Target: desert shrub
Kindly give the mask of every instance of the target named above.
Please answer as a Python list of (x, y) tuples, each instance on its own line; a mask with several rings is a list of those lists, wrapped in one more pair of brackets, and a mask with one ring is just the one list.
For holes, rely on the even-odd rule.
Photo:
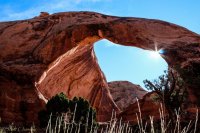
[(59, 126), (61, 126), (61, 128), (64, 128), (64, 125), (68, 124), (73, 125), (72, 131), (77, 129), (77, 126), (79, 126), (80, 133), (81, 132), (88, 132), (85, 130), (92, 130), (92, 128), (96, 128), (98, 125), (96, 121), (96, 113), (95, 109), (92, 108), (88, 101), (83, 98), (79, 97), (75, 97), (71, 100), (67, 99), (66, 95), (63, 93), (61, 93), (54, 96), (47, 102), (45, 110), (41, 110), (38, 114), (38, 118), (40, 122), (40, 126), (42, 127), (46, 127), (48, 124), (49, 120), (51, 120), (51, 126), (55, 126), (58, 124), (58, 120), (62, 120), (62, 122), (59, 122)]
[(169, 71), (164, 71), (164, 74), (160, 76), (159, 77), (158, 79), (153, 81), (153, 82), (148, 80), (144, 80), (145, 87), (149, 90), (152, 91), (157, 94), (155, 98), (153, 99), (162, 103), (165, 107), (166, 108), (169, 115), (169, 118), (172, 119), (172, 124), (176, 119), (176, 114), (178, 110), (180, 114), (180, 115), (184, 115), (187, 102), (188, 94), (185, 84), (182, 78), (176, 72), (171, 69), (167, 70)]
[(42, 127), (46, 127), (50, 118), (51, 115), (51, 120), (53, 125), (56, 121), (57, 117), (63, 116), (62, 115), (62, 114), (67, 112), (68, 110), (69, 105), (69, 101), (65, 95), (63, 94), (65, 93), (61, 93), (59, 94), (58, 94), (54, 96), (48, 101), (46, 105), (46, 109), (42, 110), (38, 113), (38, 118), (40, 122), (40, 126)]
[(47, 110), (52, 113), (63, 113), (68, 111), (69, 105), (69, 101), (64, 93), (59, 93), (61, 94), (58, 94), (54, 96), (47, 102), (46, 107)]
[(88, 123), (90, 125), (93, 123), (91, 122), (96, 122), (96, 112), (90, 105), (88, 101), (80, 97), (79, 98), (75, 97), (71, 100), (70, 99), (69, 106), (70, 111), (74, 111), (76, 107), (76, 111), (74, 115), (74, 121), (77, 123), (84, 123), (82, 124)]

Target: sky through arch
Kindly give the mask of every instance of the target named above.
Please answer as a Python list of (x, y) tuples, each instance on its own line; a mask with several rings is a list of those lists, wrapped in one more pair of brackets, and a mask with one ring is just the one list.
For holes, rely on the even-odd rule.
[(98, 62), (101, 68), (105, 75), (108, 82), (113, 81), (118, 81), (123, 80), (129, 81), (135, 84), (138, 84), (144, 88), (143, 80), (147, 79), (151, 80), (158, 79), (156, 78), (165, 72), (163, 71), (168, 69), (168, 66), (166, 62), (161, 56), (157, 55), (155, 55), (156, 53), (155, 52), (134, 47), (118, 45), (111, 42), (105, 39), (104, 39), (95, 43), (94, 48), (96, 56), (97, 56)]

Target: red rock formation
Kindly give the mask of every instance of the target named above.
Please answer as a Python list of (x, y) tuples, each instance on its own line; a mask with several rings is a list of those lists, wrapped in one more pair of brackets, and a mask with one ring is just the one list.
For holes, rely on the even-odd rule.
[(127, 108), (130, 104), (132, 104), (136, 102), (136, 98), (140, 99), (144, 98), (142, 97), (148, 92), (146, 91), (138, 85), (136, 85), (128, 81), (114, 81), (112, 82), (108, 82), (109, 90), (114, 101), (121, 110), (122, 111)]
[[(140, 118), (140, 112), (141, 114), (142, 120), (146, 121), (144, 122), (149, 122), (150, 120), (150, 116), (154, 118), (154, 121), (160, 119), (160, 115), (159, 110), (161, 110), (165, 111), (164, 107), (158, 102), (153, 102), (152, 99), (153, 98), (155, 94), (153, 93), (148, 93), (143, 97), (144, 98), (137, 101), (139, 102), (136, 102), (130, 105), (129, 106), (126, 110), (121, 113), (120, 113), (118, 117), (121, 118), (125, 122), (129, 122), (129, 123), (134, 125), (138, 123), (137, 116), (138, 115), (139, 120)], [(165, 113), (166, 115), (166, 112)]]
[(137, 18), (130, 18), (109, 16), (90, 12), (70, 12), (68, 13), (58, 13), (51, 15), (44, 13), (39, 16), (32, 19), (26, 20), (0, 23), (0, 115), (4, 123), (9, 122), (24, 122), (37, 121), (37, 111), (41, 109), (44, 101), (59, 92), (64, 91), (70, 98), (76, 95), (82, 96), (88, 99), (93, 106), (97, 109), (98, 121), (105, 121), (110, 119), (112, 109), (120, 113), (120, 111), (114, 102), (108, 90), (108, 86), (106, 80), (97, 63), (93, 49), (93, 43), (104, 38), (116, 43), (128, 46), (133, 46), (154, 51), (156, 45), (159, 49), (163, 48), (165, 52), (163, 55), (167, 62), (178, 71), (187, 83), (190, 89), (190, 93), (193, 99), (192, 103), (200, 105), (199, 98), (200, 94), (198, 90), (200, 86), (199, 81), (200, 74), (199, 70), (200, 64), (200, 36), (182, 27), (169, 23), (157, 20)]

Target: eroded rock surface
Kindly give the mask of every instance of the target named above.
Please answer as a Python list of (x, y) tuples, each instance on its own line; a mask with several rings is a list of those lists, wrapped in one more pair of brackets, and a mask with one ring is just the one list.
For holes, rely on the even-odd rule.
[(131, 104), (132, 104), (136, 102), (136, 98), (140, 99), (144, 98), (142, 97), (148, 92), (146, 91), (138, 85), (136, 85), (128, 81), (114, 81), (112, 82), (108, 82), (109, 90), (114, 101), (121, 110), (122, 111), (123, 111)]
[(91, 12), (67, 12), (65, 13), (58, 13), (50, 15), (48, 13), (44, 13), (39, 16), (32, 19), (26, 20), (0, 23), (0, 113), (3, 123), (16, 122), (26, 123), (32, 121), (37, 122), (37, 111), (43, 108), (44, 102), (57, 93), (64, 91), (66, 95), (71, 98), (77, 95), (86, 98), (97, 110), (98, 121), (105, 121), (109, 120), (113, 109), (119, 114), (120, 110), (114, 102), (108, 90), (108, 85), (105, 78), (98, 65), (93, 49), (93, 43), (104, 38), (118, 44), (137, 47), (150, 50), (154, 50), (156, 45), (160, 49), (162, 48), (165, 52), (163, 56), (171, 67), (175, 68), (181, 75), (187, 83), (191, 98), (191, 104), (199, 106), (200, 88), (199, 80), (200, 78), (200, 36), (184, 28), (164, 21), (148, 19), (109, 16)]
[[(129, 105), (122, 113), (120, 113), (118, 117), (121, 118), (124, 122), (128, 122), (134, 125), (138, 123), (138, 121), (137, 116), (140, 119), (144, 120), (145, 122), (149, 122), (150, 124), (150, 116), (153, 117), (154, 123), (156, 120), (160, 120), (160, 115), (159, 110), (164, 111), (164, 110), (166, 111), (163, 106), (158, 102), (156, 102), (152, 100), (155, 95), (157, 94), (153, 93), (146, 93), (148, 94), (144, 95), (143, 99), (140, 99), (134, 103)], [(164, 116), (165, 114), (166, 116), (167, 112), (165, 112)], [(140, 117), (141, 114), (141, 119)]]

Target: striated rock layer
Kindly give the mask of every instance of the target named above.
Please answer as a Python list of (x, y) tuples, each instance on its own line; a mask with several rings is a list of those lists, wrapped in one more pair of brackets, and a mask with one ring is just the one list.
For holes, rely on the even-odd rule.
[(98, 121), (105, 121), (109, 120), (113, 108), (118, 114), (120, 110), (114, 102), (108, 90), (108, 85), (105, 78), (98, 65), (93, 48), (93, 44), (97, 41), (104, 38), (116, 43), (127, 46), (132, 46), (149, 50), (153, 50), (156, 48), (164, 50), (163, 58), (167, 61), (169, 65), (178, 71), (186, 82), (190, 93), (190, 100), (193, 105), (199, 106), (200, 89), (200, 36), (184, 28), (164, 21), (148, 19), (109, 16), (97, 13), (89, 12), (68, 12), (64, 13), (58, 13), (50, 15), (43, 13), (38, 17), (26, 20), (19, 21), (5, 22), (0, 22), (0, 116), (4, 123), (14, 122), (21, 123), (37, 122), (37, 112), (43, 108), (45, 102), (52, 96), (62, 91), (71, 98), (74, 96), (81, 96), (89, 100), (92, 106), (96, 108), (98, 117)]

